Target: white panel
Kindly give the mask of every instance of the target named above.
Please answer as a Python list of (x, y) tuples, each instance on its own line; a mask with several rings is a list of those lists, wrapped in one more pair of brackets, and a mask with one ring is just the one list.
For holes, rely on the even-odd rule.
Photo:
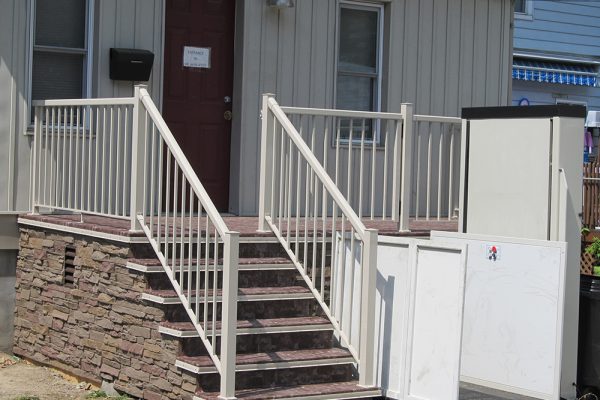
[(513, 119), (499, 120), (470, 120), (469, 160), (468, 175), (467, 232), (505, 236), (524, 237), (535, 239), (548, 239), (548, 230), (550, 169), (550, 119)]
[(411, 287), (409, 261), (410, 256), (408, 243), (383, 243), (379, 242), (377, 256), (378, 264), (376, 308), (376, 346), (377, 350), (375, 359), (377, 371), (377, 385), (385, 390), (385, 394), (388, 398), (401, 399), (404, 392), (404, 388), (408, 326), (408, 319)]
[[(434, 400), (454, 399), (458, 392), (460, 349), (460, 334), (462, 327), (462, 305), (466, 247), (433, 243), (427, 240), (380, 236), (378, 243), (378, 272), (377, 276), (375, 366), (377, 373), (377, 384), (387, 398), (401, 400), (411, 398)], [(414, 382), (410, 398), (408, 389), (411, 374)], [(432, 348), (435, 353), (434, 358), (427, 354)], [(437, 386), (433, 391), (428, 389), (429, 385)], [(428, 324), (435, 325), (432, 333)], [(413, 320), (419, 325), (413, 329)], [(429, 394), (433, 397), (418, 397)], [(423, 374), (425, 368), (428, 372)]]
[(458, 385), (460, 362), (460, 354), (465, 268), (463, 255), (460, 251), (421, 246), (415, 246), (412, 251), (413, 259), (411, 263), (413, 278), (414, 296), (411, 307), (413, 327), (410, 331), (408, 361), (410, 366), (409, 379), (406, 389), (407, 399), (450, 400), (458, 399), (459, 389)]
[[(432, 240), (468, 245), (461, 369), (461, 379), (467, 382), (541, 399), (559, 400), (565, 264), (566, 244), (562, 242), (539, 241), (441, 232), (432, 232)], [(496, 261), (491, 261), (488, 256), (488, 247), (497, 246), (498, 256)]]

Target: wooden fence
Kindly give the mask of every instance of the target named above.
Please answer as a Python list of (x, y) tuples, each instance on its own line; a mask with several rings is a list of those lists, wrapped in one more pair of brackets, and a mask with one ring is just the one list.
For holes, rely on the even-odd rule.
[(583, 168), (583, 226), (589, 229), (594, 229), (600, 225), (600, 162), (595, 162), (591, 163), (584, 163)]

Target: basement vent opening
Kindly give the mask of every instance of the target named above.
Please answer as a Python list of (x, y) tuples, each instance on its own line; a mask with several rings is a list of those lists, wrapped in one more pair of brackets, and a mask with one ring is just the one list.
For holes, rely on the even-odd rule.
[(65, 251), (64, 263), (63, 274), (63, 284), (66, 286), (74, 286), (74, 276), (75, 268), (74, 261), (76, 253), (75, 247), (71, 246), (66, 246)]

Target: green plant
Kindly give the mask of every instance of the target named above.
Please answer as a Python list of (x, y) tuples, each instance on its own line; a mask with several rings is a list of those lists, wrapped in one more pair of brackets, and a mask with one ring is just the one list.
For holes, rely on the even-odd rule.
[(107, 398), (108, 396), (104, 391), (100, 390), (97, 390), (93, 391), (86, 396), (86, 398)]
[(103, 390), (96, 390), (91, 392), (85, 397), (90, 399), (95, 398), (105, 398), (113, 400), (131, 400), (131, 398), (126, 395), (112, 396), (107, 395)]
[(581, 230), (581, 235), (584, 236), (585, 236), (590, 233), (590, 229), (586, 227), (582, 227)]
[(585, 249), (585, 252), (591, 255), (594, 259), (595, 260), (593, 270), (594, 275), (600, 275), (600, 238), (596, 237)]

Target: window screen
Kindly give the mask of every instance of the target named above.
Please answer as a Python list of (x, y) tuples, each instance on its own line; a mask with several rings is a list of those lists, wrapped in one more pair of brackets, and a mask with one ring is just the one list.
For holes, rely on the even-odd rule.
[[(343, 109), (365, 111), (379, 111), (380, 77), (380, 67), (379, 63), (380, 49), (381, 8), (369, 6), (358, 6), (342, 4), (340, 9), (338, 54), (336, 92), (336, 108)], [(348, 138), (350, 134), (350, 120), (340, 120), (342, 137)], [(362, 133), (363, 126), (362, 122), (353, 124), (352, 133), (353, 138), (359, 138)], [(365, 136), (369, 138), (373, 138), (373, 125), (367, 120)]]
[(89, 10), (89, 3), (84, 0), (37, 0), (35, 4), (35, 23), (33, 49), (31, 95), (33, 100), (60, 98), (78, 98), (85, 97), (86, 85), (86, 65), (88, 53), (87, 36), (87, 17)]

